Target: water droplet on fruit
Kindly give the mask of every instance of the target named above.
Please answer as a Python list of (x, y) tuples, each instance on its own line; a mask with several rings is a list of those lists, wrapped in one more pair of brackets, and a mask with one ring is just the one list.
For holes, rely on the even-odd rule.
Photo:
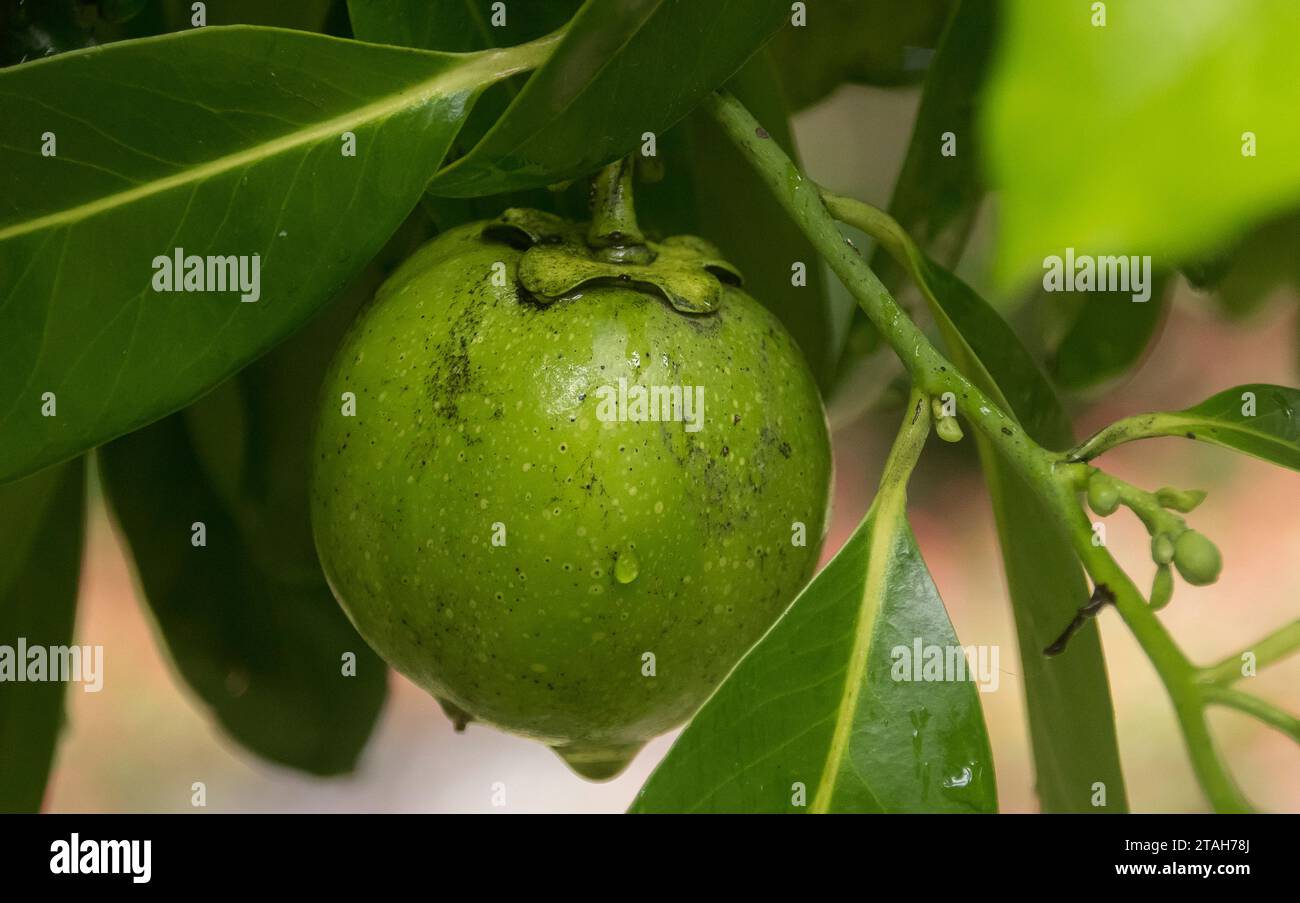
[(630, 551), (624, 551), (617, 558), (614, 569), (615, 579), (622, 584), (628, 584), (634, 581), (639, 573), (639, 563), (634, 553)]
[(558, 745), (551, 747), (571, 769), (581, 776), (592, 781), (603, 781), (611, 779), (623, 771), (644, 744), (639, 742), (625, 745), (605, 746), (597, 746), (578, 744)]

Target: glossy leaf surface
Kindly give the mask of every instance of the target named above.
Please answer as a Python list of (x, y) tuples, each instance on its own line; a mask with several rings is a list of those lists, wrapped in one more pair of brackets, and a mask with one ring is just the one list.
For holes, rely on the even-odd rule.
[[(481, 87), (544, 57), (545, 46), (464, 57), (372, 46), (299, 32), (242, 27), (213, 28), (72, 52), (0, 72), (0, 117), (7, 125), (0, 157), (0, 312), (7, 325), (0, 337), (0, 480), (15, 478), (143, 425), (189, 402), (272, 346), (304, 321), (361, 269), (409, 212)], [(183, 293), (154, 290), (164, 261), (178, 250), (195, 257), (191, 287)], [(230, 289), (228, 262), (206, 263), (208, 257), (242, 257), (251, 290)], [(58, 417), (40, 416), (48, 392), (57, 396)], [(356, 156), (343, 153), (348, 133), (356, 138)]]

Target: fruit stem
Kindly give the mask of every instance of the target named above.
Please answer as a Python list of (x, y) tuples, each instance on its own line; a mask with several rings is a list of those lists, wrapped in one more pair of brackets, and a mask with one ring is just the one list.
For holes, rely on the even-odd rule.
[(656, 255), (647, 247), (636, 220), (633, 196), (633, 175), (635, 168), (633, 159), (629, 156), (614, 161), (601, 170), (592, 179), (592, 219), (586, 243), (606, 262), (645, 264), (652, 261)]

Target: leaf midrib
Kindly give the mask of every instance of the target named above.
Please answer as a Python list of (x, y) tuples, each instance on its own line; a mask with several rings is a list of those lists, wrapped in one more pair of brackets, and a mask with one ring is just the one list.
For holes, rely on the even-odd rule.
[[(1255, 425), (1259, 418), (1253, 422), (1216, 419), (1212, 416), (1194, 415), (1179, 412), (1166, 415), (1168, 419), (1164, 427), (1176, 436), (1189, 428), (1197, 430), (1215, 429), (1238, 434), (1243, 437), (1259, 440), (1267, 444), (1281, 446), (1289, 450), (1300, 451), (1295, 441), (1289, 440), (1278, 434), (1261, 429)], [(1208, 441), (1219, 441), (1212, 434), (1208, 436), (1197, 436)]]
[[(0, 242), (44, 229), (82, 221), (100, 214), (191, 183), (203, 181), (297, 148), (311, 145), (361, 125), (380, 120), (427, 102), (436, 94), (452, 95), (460, 91), (477, 88), (533, 67), (539, 58), (536, 49), (548, 53), (556, 38), (552, 36), (527, 45), (486, 51), (466, 57), (466, 61), (402, 90), (312, 126), (203, 163), (135, 187), (0, 229)], [(527, 47), (529, 52), (518, 52)]]
[(877, 498), (880, 505), (873, 519), (867, 553), (867, 576), (859, 603), (857, 622), (845, 680), (844, 690), (836, 716), (835, 726), (822, 774), (810, 810), (813, 814), (829, 812), (837, 784), (836, 780), (847, 754), (855, 715), (865, 680), (875, 628), (889, 568), (886, 564), (904, 504), (904, 492), (884, 488)]

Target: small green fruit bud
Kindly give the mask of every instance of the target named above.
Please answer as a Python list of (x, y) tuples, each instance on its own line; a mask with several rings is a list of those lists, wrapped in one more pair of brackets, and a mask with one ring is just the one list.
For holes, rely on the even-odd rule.
[(1149, 598), (1150, 606), (1153, 610), (1158, 610), (1166, 606), (1172, 597), (1173, 587), (1172, 573), (1168, 564), (1162, 564), (1156, 572)]
[(1119, 491), (1114, 481), (1099, 471), (1091, 476), (1088, 486), (1088, 501), (1091, 508), (1100, 516), (1107, 516), (1111, 514), (1119, 507)]
[(956, 419), (952, 417), (941, 417), (936, 422), (935, 426), (937, 435), (945, 441), (954, 443), (960, 441), (963, 437), (963, 433), (961, 428)]
[(1173, 561), (1175, 554), (1175, 544), (1168, 534), (1161, 533), (1155, 536), (1152, 541), (1152, 558), (1159, 565), (1167, 565)]
[(1185, 513), (1191, 512), (1205, 499), (1207, 492), (1200, 490), (1179, 490), (1168, 487), (1164, 487), (1157, 491), (1156, 496), (1158, 503), (1163, 507)]
[(1222, 566), (1222, 561), (1219, 551), (1215, 545), (1203, 535), (1193, 530), (1188, 530), (1179, 535), (1175, 543), (1175, 553), (1174, 562), (1180, 574), (1190, 584), (1199, 586), (1211, 584), (1216, 581)]

